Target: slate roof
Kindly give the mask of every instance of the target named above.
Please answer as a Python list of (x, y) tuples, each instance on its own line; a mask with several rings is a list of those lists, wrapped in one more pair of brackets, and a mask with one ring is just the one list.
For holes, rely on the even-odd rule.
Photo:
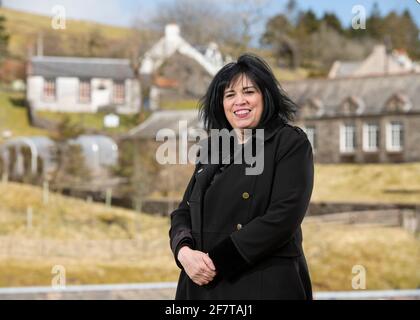
[(179, 122), (186, 119), (189, 133), (193, 132), (190, 130), (203, 129), (203, 124), (198, 118), (198, 112), (197, 108), (192, 110), (169, 110), (155, 111), (148, 119), (138, 126), (132, 129), (128, 134), (129, 137), (155, 138), (158, 131), (166, 128), (174, 131), (178, 137), (179, 131)]
[(362, 62), (354, 61), (340, 61), (338, 70), (336, 72), (336, 77), (344, 77), (349, 76), (359, 68), (362, 64)]
[(413, 73), (409, 74), (348, 78), (326, 79), (315, 79), (290, 82), (283, 82), (282, 87), (292, 99), (301, 107), (307, 103), (311, 99), (315, 99), (319, 100), (324, 109), (323, 116), (336, 116), (340, 114), (340, 108), (343, 102), (350, 97), (354, 97), (358, 100), (363, 102), (364, 106), (363, 110), (361, 114), (366, 115), (370, 114), (375, 115), (383, 113), (383, 109), (389, 99), (397, 94), (407, 98), (411, 105), (409, 112), (420, 112), (420, 73)]
[(122, 80), (130, 78), (134, 78), (134, 73), (130, 66), (130, 61), (126, 59), (85, 58), (79, 57), (61, 57), (35, 56), (30, 59), (29, 75), (33, 75), (42, 76), (47, 78), (64, 77), (91, 78), (109, 78), (117, 80)]

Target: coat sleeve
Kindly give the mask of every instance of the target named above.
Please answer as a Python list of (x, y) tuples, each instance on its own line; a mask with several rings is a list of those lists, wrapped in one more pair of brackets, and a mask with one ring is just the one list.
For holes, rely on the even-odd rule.
[(171, 222), (171, 226), (169, 232), (170, 242), (170, 246), (174, 256), (175, 261), (179, 268), (183, 268), (177, 258), (179, 249), (186, 244), (192, 248), (194, 247), (194, 242), (191, 231), (191, 223), (190, 212), (188, 203), (195, 180), (195, 174), (199, 165), (196, 165), (195, 169), (184, 193), (183, 198), (178, 207), (178, 208), (173, 211), (170, 216)]
[(295, 232), (299, 228), (308, 207), (313, 188), (314, 170), (312, 148), (306, 136), (298, 135), (299, 139), (291, 139), (295, 141), (289, 144), (285, 151), (281, 153), (276, 161), (275, 175), (270, 203), (265, 213), (251, 221), (240, 230), (233, 233), (209, 251), (209, 255), (215, 264), (217, 272), (223, 276), (229, 278), (245, 270), (278, 248), (290, 241)]

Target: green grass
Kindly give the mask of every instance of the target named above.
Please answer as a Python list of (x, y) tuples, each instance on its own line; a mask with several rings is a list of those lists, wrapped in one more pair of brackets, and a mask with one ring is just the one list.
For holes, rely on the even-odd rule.
[[(156, 217), (114, 207), (109, 208), (102, 204), (90, 203), (56, 194), (50, 194), (50, 201), (47, 205), (42, 203), (42, 190), (37, 187), (12, 183), (0, 184), (0, 286), (51, 285), (51, 270), (54, 265), (63, 265), (66, 269), (67, 285), (76, 284), (121, 283), (159, 281), (176, 281), (180, 272), (175, 264), (169, 246), (168, 232), (170, 223), (168, 217)], [(362, 265), (366, 270), (366, 290), (416, 288), (420, 285), (419, 259), (420, 239), (400, 228), (364, 227), (311, 223), (304, 223), (304, 246), (315, 291), (338, 290), (351, 290), (352, 268), (356, 265)], [(33, 208), (33, 225), (31, 230), (26, 227), (26, 209), (29, 205)]]
[(131, 115), (119, 115), (120, 121), (119, 127), (115, 128), (108, 128), (104, 126), (103, 121), (106, 114), (102, 113), (64, 113), (45, 111), (38, 111), (37, 113), (40, 117), (44, 118), (58, 122), (63, 120), (64, 118), (68, 117), (71, 124), (78, 124), (85, 128), (90, 128), (102, 131), (108, 133), (122, 133), (126, 132), (139, 124), (139, 117), (137, 114)]
[[(30, 126), (24, 104), (25, 94), (19, 92), (13, 93), (0, 91), (0, 143), (5, 142), (1, 134), (5, 130), (11, 131), (13, 137), (21, 136), (46, 135), (50, 134), (45, 130)], [(38, 111), (36, 115), (50, 120), (58, 122), (62, 120), (67, 116), (70, 120), (70, 124), (78, 124), (83, 127), (99, 130), (106, 133), (113, 134), (123, 133), (138, 125), (140, 121), (138, 114), (130, 115), (120, 115), (120, 126), (116, 128), (105, 128), (103, 125), (103, 119), (106, 114), (100, 113), (91, 114), (87, 113), (63, 113), (42, 111)], [(150, 112), (144, 112), (144, 117), (143, 122), (150, 114)]]
[[(36, 135), (45, 135), (48, 133), (46, 131), (41, 129), (35, 128), (30, 126), (27, 116), (26, 110), (23, 106), (24, 93), (6, 93), (0, 91), (0, 133), (4, 131), (7, 130), (11, 131), (13, 136)], [(0, 143), (4, 142), (1, 134), (0, 135)]]

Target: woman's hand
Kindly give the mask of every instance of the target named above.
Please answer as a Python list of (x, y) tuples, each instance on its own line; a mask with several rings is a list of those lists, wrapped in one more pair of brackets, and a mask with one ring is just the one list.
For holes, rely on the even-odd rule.
[(197, 250), (193, 250), (186, 245), (179, 250), (178, 255), (178, 259), (187, 274), (193, 282), (200, 286), (207, 284), (212, 281), (216, 274), (215, 267), (210, 257), (206, 254), (202, 252)]

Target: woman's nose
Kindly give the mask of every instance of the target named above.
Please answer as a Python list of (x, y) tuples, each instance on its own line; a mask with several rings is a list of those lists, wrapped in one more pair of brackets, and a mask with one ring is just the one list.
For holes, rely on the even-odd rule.
[(236, 95), (234, 103), (234, 105), (244, 105), (242, 104), (246, 103), (246, 101), (244, 95), (240, 94)]

